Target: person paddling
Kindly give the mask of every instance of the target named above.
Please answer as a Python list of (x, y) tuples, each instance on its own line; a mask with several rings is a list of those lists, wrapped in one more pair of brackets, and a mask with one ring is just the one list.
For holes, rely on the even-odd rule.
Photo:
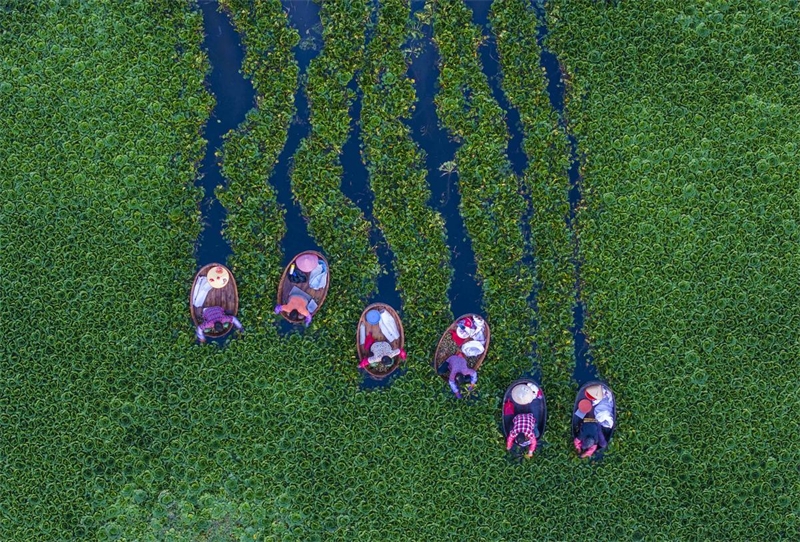
[(225, 324), (233, 324), (238, 330), (242, 330), (243, 326), (235, 316), (226, 314), (224, 308), (219, 306), (205, 307), (202, 312), (203, 322), (196, 327), (196, 337), (203, 344), (206, 340), (204, 330), (213, 330), (217, 333), (221, 333), (225, 328)]

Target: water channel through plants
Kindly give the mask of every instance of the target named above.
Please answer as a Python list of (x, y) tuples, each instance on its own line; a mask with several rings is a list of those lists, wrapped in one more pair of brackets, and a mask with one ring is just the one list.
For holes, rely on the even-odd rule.
[[(413, 116), (408, 123), (415, 140), (425, 152), (431, 195), (430, 205), (444, 218), (454, 271), (449, 292), (452, 313), (482, 312), (482, 290), (476, 275), (475, 255), (459, 211), (458, 171), (453, 160), (459, 144), (451, 139), (439, 122), (434, 101), (438, 89), (439, 61), (430, 26), (425, 25), (422, 40), (411, 44), (413, 51), (407, 73), (415, 82), (417, 101)], [(232, 249), (221, 234), (226, 212), (214, 195), (215, 187), (224, 185), (216, 155), (225, 134), (239, 125), (255, 102), (253, 86), (240, 73), (244, 52), (240, 39), (225, 13), (218, 11), (217, 1), (200, 0), (207, 35), (204, 42), (212, 68), (206, 81), (217, 102), (205, 131), (208, 145), (199, 180), (205, 192), (202, 210), (204, 228), (196, 246), (196, 257), (200, 265), (214, 261), (225, 262)], [(287, 140), (268, 181), (275, 189), (278, 201), (286, 210), (287, 233), (283, 241), (285, 261), (304, 250), (321, 248), (308, 233), (307, 221), (292, 195), (290, 173), (293, 157), (300, 144), (310, 133), (310, 112), (304, 82), (308, 67), (323, 49), (319, 5), (308, 1), (283, 1), (291, 23), (299, 32), (302, 41), (293, 49), (301, 74), (295, 98), (296, 115), (287, 135)], [(580, 160), (575, 137), (570, 133), (564, 109), (564, 85), (559, 60), (544, 45), (548, 30), (543, 3), (534, 1), (533, 5), (540, 22), (537, 40), (542, 47), (541, 66), (545, 71), (550, 102), (570, 143), (570, 168), (569, 215), (566, 219), (574, 233), (575, 302), (572, 332), (575, 343), (575, 380), (580, 383), (597, 377), (586, 335), (583, 330), (584, 306), (580, 296), (580, 263), (577, 238), (574, 232), (576, 213), (581, 201)], [(374, 197), (361, 153), (360, 121), (361, 93), (354, 79), (349, 86), (357, 95), (351, 109), (350, 135), (339, 156), (344, 172), (341, 191), (359, 207), (372, 224), (371, 239), (384, 272), (379, 278), (374, 299), (402, 309), (392, 263), (393, 255), (372, 215)], [(504, 112), (510, 136), (507, 155), (514, 173), (519, 176), (526, 170), (529, 161), (522, 148), (523, 137), (519, 113), (509, 103), (503, 92), (495, 38), (487, 24), (491, 1), (469, 0), (465, 3), (473, 10), (473, 22), (481, 27), (486, 39), (480, 50), (481, 63), (494, 97)], [(412, 15), (424, 8), (424, 1), (413, 0)], [(534, 364), (531, 373), (540, 373)], [(535, 265), (530, 256), (526, 264)], [(535, 302), (535, 292), (531, 293), (531, 302)]]

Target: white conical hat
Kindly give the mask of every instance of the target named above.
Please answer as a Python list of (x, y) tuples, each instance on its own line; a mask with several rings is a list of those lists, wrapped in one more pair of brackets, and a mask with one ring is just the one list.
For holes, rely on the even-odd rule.
[(476, 357), (481, 355), (485, 350), (484, 346), (478, 341), (472, 341), (467, 342), (462, 345), (461, 350), (464, 355), (468, 357)]
[(526, 405), (530, 403), (538, 396), (539, 388), (533, 384), (529, 383), (524, 383), (516, 385), (511, 391), (512, 400), (517, 404), (522, 405)]

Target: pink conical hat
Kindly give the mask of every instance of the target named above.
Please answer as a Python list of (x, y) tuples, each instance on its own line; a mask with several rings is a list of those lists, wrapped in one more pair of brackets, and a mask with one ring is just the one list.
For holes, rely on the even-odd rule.
[(306, 253), (301, 255), (297, 258), (295, 262), (297, 266), (302, 272), (309, 273), (317, 267), (318, 263), (318, 257), (313, 254)]

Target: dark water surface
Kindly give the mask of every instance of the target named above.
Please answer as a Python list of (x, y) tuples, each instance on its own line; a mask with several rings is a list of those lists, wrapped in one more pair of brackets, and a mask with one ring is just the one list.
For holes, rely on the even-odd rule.
[[(540, 22), (537, 38), (537, 42), (542, 50), (540, 65), (544, 68), (548, 84), (548, 92), (551, 105), (558, 115), (559, 122), (564, 129), (570, 145), (570, 167), (568, 173), (570, 183), (569, 198), (569, 212), (568, 223), (574, 234), (576, 211), (582, 200), (580, 168), (580, 158), (576, 139), (570, 131), (564, 109), (565, 95), (565, 88), (562, 78), (563, 71), (557, 56), (544, 47), (544, 40), (548, 33), (546, 14), (543, 0), (533, 0), (532, 4)], [(575, 242), (573, 253), (573, 262), (575, 269), (575, 305), (573, 311), (573, 326), (571, 330), (574, 338), (575, 352), (575, 367), (573, 376), (580, 386), (589, 381), (597, 379), (597, 370), (594, 364), (589, 343), (583, 330), (585, 307), (580, 296), (580, 274), (581, 264), (579, 256), (577, 236), (573, 235)]]
[[(284, 262), (286, 266), (297, 254), (307, 250), (323, 251), (308, 232), (308, 221), (303, 216), (298, 202), (294, 199), (291, 187), (290, 171), (293, 164), (293, 158), (300, 144), (310, 133), (310, 112), (304, 82), (308, 67), (312, 59), (319, 55), (322, 47), (321, 25), (319, 15), (320, 5), (310, 0), (300, 1), (286, 0), (281, 3), (288, 14), (290, 23), (299, 33), (301, 41), (293, 50), (299, 69), (300, 83), (295, 94), (295, 104), (296, 112), (288, 131), (287, 140), (270, 177), (269, 181), (276, 191), (277, 200), (286, 209), (285, 220), (287, 231), (282, 243), (284, 254)], [(283, 334), (304, 329), (281, 318), (278, 325)]]
[[(483, 298), (481, 286), (478, 279), (475, 255), (462, 218), (459, 211), (460, 197), (457, 172), (448, 173), (440, 171), (442, 164), (453, 161), (459, 145), (450, 139), (447, 130), (440, 125), (434, 100), (438, 90), (438, 83), (440, 58), (432, 38), (432, 29), (426, 25), (421, 42), (413, 44), (419, 47), (407, 71), (407, 76), (413, 79), (417, 95), (417, 103), (412, 117), (408, 123), (415, 141), (425, 153), (427, 176), (431, 192), (430, 206), (442, 214), (447, 234), (447, 243), (451, 250), (451, 265), (454, 271), (449, 291), (452, 312), (456, 317), (470, 312), (483, 313)], [(412, 13), (423, 9), (425, 2), (421, 0), (411, 0)]]
[(378, 226), (373, 214), (375, 196), (369, 184), (369, 174), (362, 159), (361, 150), (361, 122), (362, 94), (354, 79), (348, 87), (355, 92), (357, 97), (350, 110), (351, 120), (349, 137), (342, 149), (340, 158), (344, 173), (341, 185), (342, 192), (361, 209), (367, 221), (371, 222), (370, 243), (375, 246), (379, 263), (384, 271), (377, 279), (377, 293), (371, 297), (370, 302), (383, 302), (393, 307), (402, 318), (402, 301), (396, 285), (396, 276), (393, 265), (394, 256), (381, 230)]
[(199, 266), (214, 262), (226, 263), (231, 251), (230, 244), (222, 237), (222, 228), (227, 212), (214, 195), (215, 186), (227, 184), (221, 173), (215, 152), (222, 147), (224, 134), (235, 128), (245, 119), (246, 114), (255, 104), (255, 92), (250, 82), (243, 77), (239, 71), (244, 57), (242, 44), (227, 15), (217, 11), (218, 5), (216, 1), (201, 0), (199, 4), (203, 14), (205, 33), (203, 46), (207, 52), (211, 66), (211, 72), (207, 75), (206, 82), (217, 103), (205, 128), (204, 136), (208, 141), (206, 153), (201, 165), (200, 174), (196, 184), (204, 189), (204, 198), (201, 209), (204, 226), (195, 248), (195, 255)]
[(487, 77), (493, 97), (506, 115), (506, 124), (510, 135), (510, 139), (506, 153), (515, 174), (521, 176), (528, 167), (528, 158), (523, 149), (523, 137), (522, 126), (519, 113), (508, 101), (501, 87), (501, 75), (496, 40), (494, 34), (488, 30), (487, 25), (489, 12), (492, 4), (492, 0), (465, 0), (465, 4), (473, 11), (473, 23), (481, 27), (485, 40), (479, 50), (484, 73)]
[[(310, 132), (308, 101), (302, 85), (298, 85), (298, 89), (295, 95), (296, 114), (289, 128), (286, 141), (269, 179), (270, 184), (274, 187), (278, 202), (286, 209), (285, 220), (287, 231), (282, 243), (284, 254), (284, 264), (288, 264), (297, 254), (307, 250), (322, 250), (308, 233), (308, 223), (291, 191), (290, 172), (293, 157), (300, 143)], [(311, 59), (318, 55), (321, 47), (321, 39), (319, 21), (319, 6), (311, 1), (291, 1), (284, 3), (294, 27), (298, 30), (302, 41), (293, 50), (299, 66), (301, 79), (305, 74)], [(291, 324), (282, 320), (287, 330), (292, 328)]]

